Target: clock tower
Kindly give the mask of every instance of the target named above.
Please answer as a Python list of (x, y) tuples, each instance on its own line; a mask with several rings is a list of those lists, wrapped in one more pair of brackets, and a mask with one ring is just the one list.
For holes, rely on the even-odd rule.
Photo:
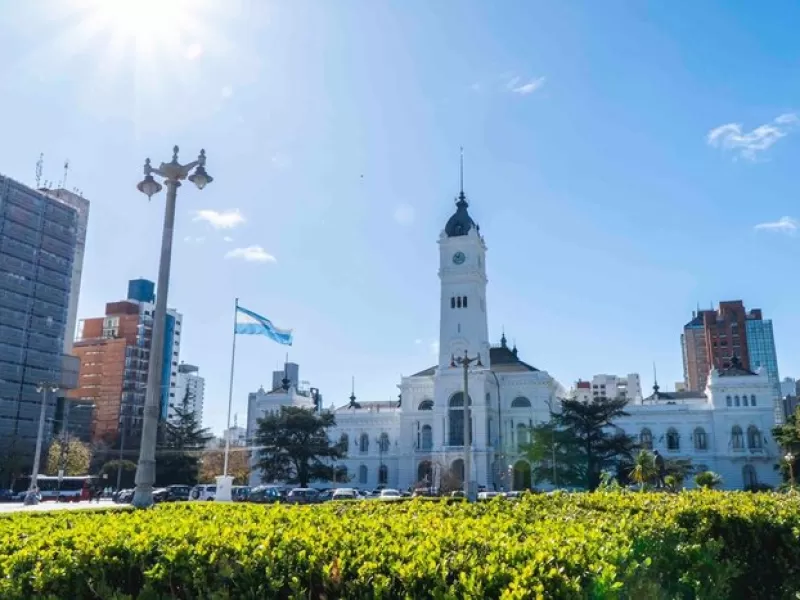
[(485, 266), (486, 247), (478, 225), (473, 221), (468, 212), (468, 204), (463, 187), (457, 199), (455, 212), (448, 221), (439, 237), (440, 257), (439, 275), (441, 283), (440, 314), (439, 365), (441, 369), (449, 368), (452, 356), (463, 356), (465, 349), (471, 358), (479, 354), (485, 367), (490, 368), (486, 297), (487, 280)]

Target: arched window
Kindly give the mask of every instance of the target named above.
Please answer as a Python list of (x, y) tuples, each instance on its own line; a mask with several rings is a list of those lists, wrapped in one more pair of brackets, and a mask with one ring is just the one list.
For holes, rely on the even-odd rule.
[(729, 394), (727, 397), (726, 395), (726, 403), (727, 407), (732, 407), (732, 398)]
[(758, 484), (758, 480), (756, 471), (752, 464), (747, 464), (742, 467), (743, 484), (745, 489), (750, 489), (755, 488)]
[(461, 297), (457, 297), (457, 302), (456, 300), (457, 308), (461, 308), (462, 306), (462, 301)]
[(451, 307), (452, 309), (456, 308), (456, 304), (455, 297), (451, 297)]
[(368, 471), (367, 466), (363, 464), (359, 466), (359, 483), (362, 484), (366, 484), (368, 480)]
[(743, 395), (742, 398), (742, 402), (743, 406), (747, 407), (748, 405), (748, 397), (747, 395)]
[(427, 484), (427, 486), (431, 486), (433, 482), (433, 467), (431, 462), (426, 460), (419, 463), (418, 468), (417, 478), (418, 482), (423, 482)]
[(517, 423), (517, 444), (518, 450), (522, 450), (523, 446), (528, 443), (528, 435), (529, 431), (527, 426), (523, 423)]
[(349, 481), (349, 477), (348, 470), (347, 466), (339, 466), (335, 468), (334, 476), (335, 482), (340, 482), (345, 483)]
[(748, 427), (747, 434), (748, 448), (752, 450), (760, 450), (762, 447), (762, 438), (761, 433), (758, 428), (753, 425)]
[(431, 425), (426, 424), (422, 426), (421, 431), (421, 450), (431, 450), (433, 446), (433, 434)]
[(455, 459), (451, 464), (450, 469), (450, 473), (453, 478), (460, 484), (464, 482), (464, 477), (465, 467), (463, 459)]
[(733, 425), (731, 432), (731, 446), (733, 450), (740, 450), (744, 449), (744, 438), (742, 429), (737, 425)]
[(448, 445), (453, 446), (465, 446), (465, 422), (464, 397), (462, 392), (458, 392), (451, 397), (449, 403), (448, 415), (449, 419), (449, 436)]
[(362, 453), (367, 453), (369, 449), (369, 438), (368, 434), (364, 433), (360, 435), (359, 444), (359, 451)]
[(666, 435), (667, 449), (671, 451), (676, 451), (680, 450), (680, 442), (679, 435), (676, 429), (672, 428), (669, 428)]
[(693, 435), (694, 441), (694, 446), (696, 450), (702, 451), (707, 450), (707, 435), (705, 430), (701, 427), (697, 427), (694, 431)]
[(347, 452), (349, 449), (349, 437), (347, 433), (342, 433), (340, 437), (339, 444), (340, 449), (344, 452)]
[(383, 431), (380, 435), (378, 440), (379, 450), (382, 454), (388, 452), (390, 445), (389, 437), (387, 433)]
[(379, 485), (386, 485), (388, 482), (388, 467), (385, 465), (380, 465), (378, 472), (378, 481)]
[(467, 298), (465, 295), (463, 298), (463, 307), (466, 308), (467, 308)]
[(647, 428), (643, 428), (640, 433), (640, 443), (643, 449), (652, 450), (653, 446), (653, 439), (651, 430)]
[(741, 406), (740, 405), (740, 398), (737, 394), (734, 398), (734, 405), (737, 407)]
[(434, 405), (432, 400), (428, 399), (424, 399), (418, 406), (418, 410), (421, 411), (432, 410)]
[(486, 405), (489, 406), (491, 402), (491, 394), (487, 392), (485, 396)]
[(525, 397), (521, 396), (514, 398), (511, 404), (511, 408), (530, 408), (531, 404), (529, 400)]
[(756, 397), (755, 395), (751, 395), (751, 406), (756, 406)]

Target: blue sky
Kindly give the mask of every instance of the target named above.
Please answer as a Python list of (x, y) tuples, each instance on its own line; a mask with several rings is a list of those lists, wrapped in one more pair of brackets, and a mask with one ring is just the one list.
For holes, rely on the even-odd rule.
[[(187, 162), (204, 146), (214, 183), (201, 192), (187, 186), (180, 189), (170, 304), (185, 313), (183, 360), (199, 365), (207, 383), (206, 423), (219, 432), (225, 421), (234, 299), (296, 332), (289, 358), (301, 364), (301, 377), (322, 388), (326, 403), (345, 403), (353, 374), (359, 399), (396, 398), (398, 377), (432, 365), (438, 330), (437, 236), (454, 207), (460, 145), (465, 146), (466, 190), (489, 247), (489, 326), (495, 342), (504, 327), (526, 361), (548, 371), (565, 385), (597, 373), (640, 372), (647, 387), (655, 361), (663, 388), (682, 378), (679, 333), (696, 306), (739, 297), (774, 320), (781, 376), (798, 376), (797, 230), (800, 146), (800, 5), (775, 1), (766, 8), (743, 2), (482, 2), (469, 0), (342, 2), (233, 0), (226, 2), (166, 0), (120, 0), (113, 11), (97, 0), (50, 0), (5, 4), (0, 33), (2, 124), (0, 171), (32, 185), (38, 153), (45, 153), (44, 179), (59, 182), (65, 157), (71, 160), (67, 187), (77, 186), (93, 202), (79, 316), (102, 315), (104, 303), (124, 297), (128, 278), (156, 278), (164, 194), (149, 202), (135, 190), (144, 158), (167, 161), (176, 142)], [(283, 361), (284, 348), (259, 337), (239, 339), (234, 410), (244, 422), (247, 396)]]

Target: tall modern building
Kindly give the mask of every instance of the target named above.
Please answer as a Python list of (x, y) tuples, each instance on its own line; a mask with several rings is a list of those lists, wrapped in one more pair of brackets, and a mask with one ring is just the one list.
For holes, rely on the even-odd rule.
[[(81, 360), (79, 387), (71, 393), (73, 397), (95, 405), (91, 436), (93, 440), (132, 448), (138, 446), (140, 439), (151, 348), (154, 305), (153, 284), (145, 280), (134, 280), (129, 283), (128, 299), (107, 304), (104, 316), (84, 319), (80, 324), (78, 337), (74, 346), (74, 352)], [(163, 379), (160, 413), (166, 419), (168, 403), (174, 400), (176, 393), (181, 315), (173, 310), (168, 310), (168, 321), (172, 321), (171, 334), (165, 338), (165, 346), (160, 350), (167, 357), (168, 376)]]
[(185, 396), (187, 397), (188, 407), (194, 413), (198, 423), (202, 426), (203, 418), (203, 412), (205, 381), (203, 377), (199, 375), (199, 367), (184, 363), (180, 363), (177, 368), (178, 376), (175, 397), (170, 404), (170, 408), (168, 416), (170, 420), (174, 417), (174, 412), (171, 407), (174, 405), (180, 405), (183, 401)]
[(704, 391), (711, 367), (720, 370), (730, 368), (734, 356), (738, 358), (742, 367), (747, 370), (764, 369), (775, 390), (776, 422), (782, 422), (783, 411), (780, 405), (780, 383), (775, 345), (771, 320), (764, 319), (760, 309), (746, 310), (741, 300), (721, 302), (717, 310), (705, 310), (694, 313), (691, 321), (685, 325), (681, 338), (685, 383), (691, 391)]
[(59, 393), (47, 393), (45, 443), (49, 442), (53, 430), (58, 398), (64, 390), (74, 386), (77, 378), (77, 360), (63, 353), (71, 336), (70, 323), (71, 296), (81, 283), (74, 281), (80, 217), (76, 208), (6, 177), (0, 176), (0, 470), (6, 471), (0, 478), (10, 476), (11, 471), (26, 471), (31, 467), (37, 434), (42, 395), (36, 388), (41, 384), (58, 386)]

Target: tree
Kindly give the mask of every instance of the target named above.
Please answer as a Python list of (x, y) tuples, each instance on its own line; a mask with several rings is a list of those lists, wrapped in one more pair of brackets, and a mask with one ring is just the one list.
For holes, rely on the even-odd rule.
[(199, 474), (200, 456), (209, 441), (213, 438), (208, 429), (202, 428), (194, 412), (189, 405), (189, 390), (187, 389), (180, 405), (171, 405), (174, 415), (172, 419), (162, 423), (160, 434), (161, 443), (157, 449), (156, 458), (156, 481), (161, 485), (167, 485), (179, 483), (193, 485), (197, 483)]
[[(200, 459), (200, 464), (199, 481), (203, 483), (214, 483), (217, 476), (223, 475), (224, 465), (224, 449), (214, 448), (203, 452)], [(231, 447), (229, 452), (228, 469), (228, 475), (232, 476), (234, 485), (246, 485), (249, 479), (250, 469), (250, 453), (243, 448), (239, 447)]]
[(335, 425), (335, 416), (329, 412), (317, 413), (313, 410), (299, 407), (281, 407), (280, 412), (267, 414), (264, 418), (258, 420), (258, 426), (255, 443), (263, 448), (259, 449), (257, 464), (266, 480), (275, 481), (297, 482), (304, 487), (312, 480), (332, 480), (334, 468), (325, 462), (344, 457), (345, 453), (339, 444), (331, 444), (327, 431)]
[(86, 444), (75, 438), (70, 437), (65, 441), (61, 439), (54, 439), (50, 445), (46, 461), (45, 474), (50, 475), (57, 475), (63, 465), (64, 475), (70, 476), (85, 475), (89, 473), (90, 466), (92, 455), (90, 447)]
[[(598, 397), (588, 401), (573, 399), (561, 400), (561, 412), (551, 412), (551, 423), (534, 427), (534, 442), (525, 449), (532, 461), (536, 461), (542, 478), (552, 481), (552, 475), (546, 475), (547, 469), (541, 470), (542, 463), (548, 460), (541, 454), (545, 447), (552, 457), (553, 443), (556, 450), (556, 476), (558, 485), (582, 485), (591, 491), (599, 487), (603, 470), (616, 468), (621, 461), (631, 461), (633, 451), (636, 445), (634, 439), (615, 426), (613, 421), (628, 414), (624, 411), (627, 399), (610, 399)], [(548, 433), (551, 440), (548, 446)]]
[(640, 491), (644, 490), (646, 484), (650, 483), (657, 476), (657, 470), (655, 464), (655, 455), (650, 451), (646, 449), (641, 449), (635, 457), (633, 465), (630, 471), (631, 480), (640, 485)]
[[(798, 406), (794, 413), (790, 415), (784, 424), (774, 427), (772, 431), (773, 436), (782, 449), (782, 454), (790, 454), (794, 457), (800, 457), (800, 406)], [(800, 473), (798, 470), (800, 467), (797, 460), (788, 461), (782, 458), (779, 462), (779, 468), (783, 476), (785, 482), (796, 482)], [(790, 468), (792, 472), (790, 476)]]
[(534, 485), (547, 481), (553, 484), (568, 487), (582, 486), (586, 480), (586, 473), (585, 462), (581, 453), (574, 443), (572, 435), (568, 432), (557, 428), (552, 419), (550, 422), (540, 424), (531, 428), (530, 443), (521, 445), (522, 451), (528, 459), (532, 467), (531, 471), (532, 481)]
[(694, 476), (694, 481), (698, 487), (708, 489), (713, 489), (722, 483), (722, 478), (717, 473), (710, 471), (703, 471)]

